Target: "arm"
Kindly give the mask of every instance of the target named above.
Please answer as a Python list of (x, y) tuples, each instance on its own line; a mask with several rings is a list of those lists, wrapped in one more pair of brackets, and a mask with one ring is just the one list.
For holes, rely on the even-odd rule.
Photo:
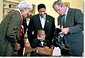
[(31, 17), (30, 20), (27, 33), (28, 35), (28, 39), (30, 43), (31, 45), (33, 40), (32, 37), (33, 26), (33, 22)]
[(51, 34), (53, 36), (51, 36), (53, 40), (55, 29), (55, 19), (53, 17), (52, 23)]
[[(13, 47), (14, 47), (14, 46), (17, 42), (18, 36), (17, 38), (17, 33), (19, 29), (20, 24), (21, 22), (20, 23), (21, 18), (22, 17), (18, 15), (21, 15), (17, 12), (10, 13), (11, 16), (9, 25), (8, 26), (7, 33), (6, 37), (7, 35), (7, 40), (10, 42)], [(9, 19), (8, 16), (7, 19)]]
[(51, 44), (49, 40), (45, 40), (46, 45), (44, 46), (50, 48), (51, 48)]
[[(70, 34), (79, 32), (83, 31), (83, 15), (81, 11), (79, 10), (75, 10), (74, 13), (74, 17), (72, 19), (74, 20), (73, 24), (74, 22), (74, 25), (70, 27), (68, 26), (67, 28), (63, 28), (62, 31), (63, 32), (59, 32), (65, 34), (71, 33)], [(70, 24), (70, 23), (69, 22), (69, 24)]]
[(83, 31), (83, 23), (84, 19), (83, 21), (83, 15), (81, 11), (79, 10), (75, 10), (75, 26), (69, 27), (69, 29), (70, 33), (74, 33)]

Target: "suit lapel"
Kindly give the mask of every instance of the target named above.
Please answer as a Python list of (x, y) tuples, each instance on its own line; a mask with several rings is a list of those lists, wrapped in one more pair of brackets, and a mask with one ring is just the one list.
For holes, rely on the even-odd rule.
[(69, 21), (71, 21), (70, 18), (72, 17), (71, 13), (72, 13), (70, 8), (69, 8), (66, 19), (65, 28), (67, 24), (68, 26)]
[(49, 22), (49, 18), (47, 14), (46, 15), (46, 19), (44, 27), (45, 29), (46, 27), (50, 21)]
[(38, 25), (42, 28), (41, 21), (40, 20), (39, 13), (36, 20), (36, 21)]

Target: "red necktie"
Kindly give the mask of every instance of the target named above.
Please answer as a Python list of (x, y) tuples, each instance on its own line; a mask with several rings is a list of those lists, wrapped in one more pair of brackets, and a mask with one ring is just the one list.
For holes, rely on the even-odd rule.
[(21, 25), (19, 37), (19, 41), (22, 37), (22, 34), (24, 34), (24, 28), (22, 24), (23, 24), (23, 18), (21, 18)]

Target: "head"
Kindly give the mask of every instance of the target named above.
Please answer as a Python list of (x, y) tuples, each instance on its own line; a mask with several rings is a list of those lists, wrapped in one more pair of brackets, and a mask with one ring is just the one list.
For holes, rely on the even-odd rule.
[(37, 36), (41, 37), (43, 41), (44, 40), (45, 40), (46, 35), (44, 30), (42, 29), (41, 29), (37, 31)]
[(54, 10), (60, 15), (64, 15), (64, 14), (66, 10), (66, 6), (63, 4), (65, 3), (60, 0), (57, 1), (55, 1), (53, 5)]
[(43, 4), (39, 4), (38, 7), (38, 11), (40, 16), (42, 16), (42, 17), (46, 15), (46, 6)]
[(30, 16), (32, 10), (33, 9), (32, 4), (29, 3), (25, 1), (21, 1), (17, 7), (19, 9), (20, 9), (22, 15), (25, 19), (29, 14)]

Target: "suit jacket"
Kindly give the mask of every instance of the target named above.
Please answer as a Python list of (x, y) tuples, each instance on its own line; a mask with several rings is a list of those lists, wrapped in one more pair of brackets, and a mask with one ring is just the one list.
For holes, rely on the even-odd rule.
[(13, 11), (10, 13), (5, 17), (4, 18), (0, 25), (0, 56), (11, 56), (13, 53), (13, 48), (15, 44), (17, 41), (18, 38), (19, 40), (19, 36), (21, 24), (21, 17), (20, 13), (16, 11)]
[[(82, 54), (83, 50), (83, 32), (82, 34), (83, 28), (83, 16), (82, 12), (78, 9), (75, 9), (69, 8), (69, 10), (67, 14), (65, 26), (63, 27), (67, 28), (65, 27), (69, 27), (70, 32), (66, 35), (64, 37), (65, 42), (66, 46), (68, 46), (70, 48), (70, 52), (68, 52), (72, 55), (76, 55), (77, 56)], [(58, 25), (62, 25), (61, 20), (62, 16), (59, 16), (58, 21)]]
[(40, 40), (36, 39), (34, 39), (32, 44), (32, 48), (41, 47), (47, 46), (47, 47), (51, 48), (51, 44), (50, 41), (46, 40), (43, 41), (43, 45), (42, 45)]
[[(40, 21), (39, 14), (36, 15), (30, 18), (30, 20), (28, 28), (28, 37), (30, 44), (31, 44), (34, 38), (37, 38), (37, 30), (42, 29), (42, 26)], [(44, 29), (46, 33), (46, 39), (50, 41), (51, 43), (52, 41), (52, 39), (54, 35), (55, 27), (54, 18), (51, 16), (46, 14), (46, 20), (45, 24)], [(34, 31), (34, 35), (32, 35), (32, 31)]]

